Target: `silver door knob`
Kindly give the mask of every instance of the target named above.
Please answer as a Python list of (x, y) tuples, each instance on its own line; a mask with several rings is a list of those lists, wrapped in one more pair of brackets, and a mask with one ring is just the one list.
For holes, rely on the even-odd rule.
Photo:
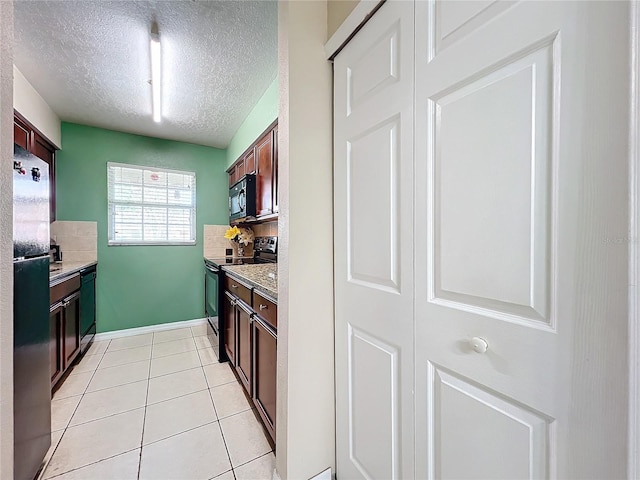
[(473, 337), (470, 343), (473, 350), (477, 353), (484, 353), (488, 350), (489, 346), (487, 341), (484, 339), (480, 337)]

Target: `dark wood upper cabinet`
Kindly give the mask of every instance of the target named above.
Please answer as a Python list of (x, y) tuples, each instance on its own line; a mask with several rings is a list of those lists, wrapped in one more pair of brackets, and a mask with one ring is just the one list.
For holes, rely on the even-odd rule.
[(258, 143), (255, 148), (258, 167), (257, 169), (256, 198), (257, 203), (256, 210), (257, 217), (273, 213), (273, 131), (267, 133)]
[(240, 180), (246, 173), (244, 159), (241, 159), (236, 165), (236, 181)]
[(236, 180), (236, 172), (235, 165), (228, 169), (227, 171), (229, 179), (229, 187), (230, 187), (235, 184)]
[(276, 119), (263, 133), (238, 159), (227, 171), (230, 186), (239, 180), (244, 174), (256, 174), (256, 216), (259, 221), (263, 216), (264, 220), (274, 218), (278, 211), (278, 151), (277, 146), (278, 130)]
[(273, 130), (273, 194), (273, 212), (278, 214), (278, 149), (278, 126), (276, 125)]
[(256, 168), (255, 151), (253, 148), (249, 153), (248, 152), (244, 158), (245, 170), (246, 175), (247, 174), (255, 174), (256, 172)]
[(21, 115), (14, 111), (14, 143), (45, 161), (49, 166), (50, 205), (50, 223), (56, 220), (56, 191), (55, 182), (56, 170), (55, 155), (56, 149), (54, 145), (50, 142)]
[(30, 142), (30, 132), (29, 128), (16, 118), (14, 118), (14, 143), (26, 150), (29, 151)]

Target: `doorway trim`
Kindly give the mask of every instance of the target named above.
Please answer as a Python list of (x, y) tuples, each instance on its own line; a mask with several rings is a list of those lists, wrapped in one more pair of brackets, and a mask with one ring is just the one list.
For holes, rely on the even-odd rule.
[(630, 101), (629, 162), (629, 232), (628, 243), (629, 265), (628, 273), (629, 291), (629, 299), (628, 304), (629, 314), (629, 389), (628, 478), (638, 478), (640, 471), (640, 243), (640, 174), (640, 5), (638, 0), (633, 0), (630, 4)]
[(382, 5), (387, 0), (360, 0), (352, 11), (325, 44), (324, 48), (326, 58), (331, 61), (339, 52), (375, 13)]

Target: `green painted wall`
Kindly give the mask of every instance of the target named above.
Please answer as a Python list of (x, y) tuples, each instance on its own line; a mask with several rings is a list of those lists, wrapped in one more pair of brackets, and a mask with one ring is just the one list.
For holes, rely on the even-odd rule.
[[(68, 123), (62, 123), (63, 148), (57, 155), (57, 220), (98, 221), (98, 231), (97, 330), (102, 332), (200, 318), (204, 317), (203, 254), (203, 224), (226, 224), (228, 220), (228, 186), (225, 150), (123, 133)], [(107, 246), (107, 165), (109, 161), (192, 171), (196, 172), (197, 210), (197, 245), (190, 246)]]
[(227, 148), (227, 166), (231, 165), (258, 137), (278, 116), (279, 106), (278, 77), (276, 77), (247, 117), (238, 129)]

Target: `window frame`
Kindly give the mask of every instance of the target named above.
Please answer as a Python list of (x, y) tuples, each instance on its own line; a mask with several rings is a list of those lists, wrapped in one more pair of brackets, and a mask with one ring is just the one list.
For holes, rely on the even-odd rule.
[[(108, 246), (195, 246), (197, 243), (197, 176), (194, 171), (170, 169), (146, 165), (129, 164), (117, 162), (107, 162), (107, 198)], [(150, 207), (156, 206), (161, 207), (165, 206), (169, 208), (173, 207), (189, 209), (191, 213), (191, 234), (192, 240), (180, 241), (173, 240), (171, 241), (154, 240), (150, 241), (123, 241), (115, 240), (115, 205)], [(119, 167), (138, 170), (142, 172), (149, 171), (168, 174), (172, 173), (175, 174), (191, 176), (193, 180), (191, 192), (192, 198), (190, 208), (183, 205), (161, 204), (138, 202), (126, 202), (114, 201), (112, 198), (112, 191), (116, 184), (112, 185), (111, 178), (111, 167)], [(170, 189), (168, 185), (166, 186), (167, 198)], [(144, 218), (141, 224), (144, 229)], [(141, 185), (144, 186), (144, 179)]]

